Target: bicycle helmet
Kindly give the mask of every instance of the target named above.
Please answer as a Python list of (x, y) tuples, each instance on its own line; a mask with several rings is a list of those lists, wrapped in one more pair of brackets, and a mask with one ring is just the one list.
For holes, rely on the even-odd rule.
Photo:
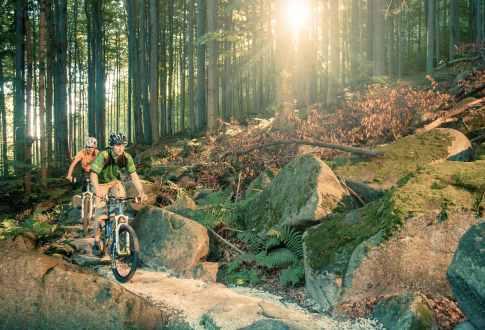
[(120, 133), (111, 133), (109, 137), (109, 146), (119, 145), (122, 144), (126, 144), (126, 137), (124, 134)]
[(88, 137), (86, 141), (85, 146), (87, 148), (96, 148), (97, 146), (97, 141), (95, 137)]

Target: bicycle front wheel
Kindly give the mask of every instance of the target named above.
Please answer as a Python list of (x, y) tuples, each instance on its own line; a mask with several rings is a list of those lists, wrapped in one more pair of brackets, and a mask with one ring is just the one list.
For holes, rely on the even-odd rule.
[(124, 283), (130, 280), (135, 273), (138, 266), (140, 249), (138, 239), (135, 232), (132, 227), (127, 224), (121, 224), (119, 227), (118, 240), (112, 249), (112, 271), (117, 281)]
[(83, 217), (82, 222), (83, 220), (83, 231), (84, 237), (87, 237), (90, 223), (90, 219), (92, 215), (92, 209), (93, 205), (91, 197), (86, 197), (83, 199), (83, 203), (82, 205), (83, 211), (82, 213)]

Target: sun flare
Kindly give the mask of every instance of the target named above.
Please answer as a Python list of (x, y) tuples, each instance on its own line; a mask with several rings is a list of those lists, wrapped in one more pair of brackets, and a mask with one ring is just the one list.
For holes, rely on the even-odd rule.
[(310, 16), (310, 11), (309, 6), (307, 1), (301, 0), (287, 0), (287, 19), (293, 33), (297, 34), (301, 31), (303, 27), (307, 22)]

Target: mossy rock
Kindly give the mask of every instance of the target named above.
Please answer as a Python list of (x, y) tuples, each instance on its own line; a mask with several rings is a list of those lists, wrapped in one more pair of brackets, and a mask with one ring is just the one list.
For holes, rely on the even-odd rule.
[(347, 180), (363, 183), (374, 189), (385, 190), (397, 185), (404, 178), (413, 174), (421, 168), (427, 165), (448, 159), (453, 160), (468, 160), (472, 157), (471, 145), (468, 139), (461, 132), (451, 129), (438, 128), (422, 134), (408, 136), (401, 139), (392, 144), (377, 147), (376, 150), (382, 152), (384, 156), (372, 158), (367, 160), (358, 160), (354, 161), (349, 164), (337, 165), (334, 170), (336, 174)]
[(414, 330), (430, 330), (436, 327), (433, 317), (433, 313), (426, 303), (424, 298), (419, 295), (411, 294), (404, 294), (402, 295), (388, 298), (378, 303), (375, 307), (372, 314), (373, 318), (377, 320), (387, 329)]
[(244, 198), (246, 199), (250, 199), (254, 197), (265, 189), (269, 187), (274, 177), (271, 171), (264, 171), (255, 179), (250, 183), (244, 194)]
[(485, 230), (485, 223), (480, 223), (471, 228), (462, 238), (448, 271), (448, 278), (454, 295), (458, 302), (460, 307), (472, 324), (478, 329), (485, 329)]
[(332, 171), (324, 162), (312, 155), (305, 155), (295, 159), (284, 167), (273, 180), (271, 185), (258, 194), (246, 199), (239, 205), (237, 215), (240, 222), (249, 229), (266, 230), (276, 225), (298, 226), (317, 223), (321, 219), (333, 212), (343, 201), (348, 195)]
[(176, 214), (167, 210), (154, 207), (145, 207), (137, 216), (133, 223), (133, 227), (138, 236), (141, 250), (140, 255), (145, 265), (154, 269), (169, 269), (180, 275), (185, 276), (192, 274), (192, 270), (197, 266), (199, 262), (207, 256), (209, 249), (209, 240), (207, 229), (198, 223), (192, 220)]
[(250, 326), (239, 329), (240, 330), (289, 330), (290, 328), (288, 325), (281, 321), (272, 319), (262, 319), (257, 321), (251, 325)]
[[(334, 214), (317, 226), (308, 229), (304, 236), (305, 266), (307, 291), (326, 309), (331, 308), (343, 297), (351, 299), (352, 294), (373, 294), (378, 292), (378, 277), (368, 275), (373, 271), (382, 275), (383, 279), (395, 275), (396, 279), (390, 279), (388, 284), (389, 290), (415, 282), (420, 284), (423, 288), (438, 291), (443, 294), (450, 294), (446, 279), (446, 268), (462, 234), (476, 222), (475, 218), (485, 187), (485, 160), (469, 163), (445, 161), (423, 168), (403, 186), (387, 192), (384, 197), (361, 208), (345, 214)], [(409, 264), (400, 264), (399, 260), (406, 260), (419, 251), (412, 250), (423, 247), (422, 258)], [(434, 270), (428, 274), (410, 271), (414, 266), (419, 268), (422, 262), (432, 263), (424, 267)], [(371, 290), (364, 290), (365, 285), (376, 286)], [(425, 284), (432, 280), (433, 285)]]

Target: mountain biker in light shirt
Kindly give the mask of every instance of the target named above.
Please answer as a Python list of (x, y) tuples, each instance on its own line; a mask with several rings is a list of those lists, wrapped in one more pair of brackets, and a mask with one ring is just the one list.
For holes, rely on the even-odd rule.
[(136, 168), (132, 156), (125, 151), (126, 139), (125, 135), (118, 133), (112, 133), (109, 138), (109, 148), (99, 153), (94, 161), (91, 165), (90, 172), (91, 183), (96, 197), (95, 204), (96, 208), (95, 215), (96, 228), (95, 239), (95, 249), (100, 251), (101, 235), (101, 228), (105, 219), (107, 219), (106, 204), (106, 197), (110, 191), (116, 198), (126, 198), (126, 192), (121, 180), (121, 171), (124, 170), (129, 174), (138, 194), (137, 198), (139, 202), (145, 201), (146, 197), (144, 193), (142, 184), (136, 171)]
[(95, 160), (99, 152), (97, 148), (97, 142), (96, 138), (92, 137), (88, 137), (85, 144), (85, 148), (79, 151), (74, 158), (69, 167), (66, 177), (67, 181), (73, 182), (74, 178), (73, 177), (73, 172), (78, 163), (80, 162), (84, 174), (82, 180), (82, 190), (85, 191), (87, 187), (86, 179), (90, 174), (91, 163)]

